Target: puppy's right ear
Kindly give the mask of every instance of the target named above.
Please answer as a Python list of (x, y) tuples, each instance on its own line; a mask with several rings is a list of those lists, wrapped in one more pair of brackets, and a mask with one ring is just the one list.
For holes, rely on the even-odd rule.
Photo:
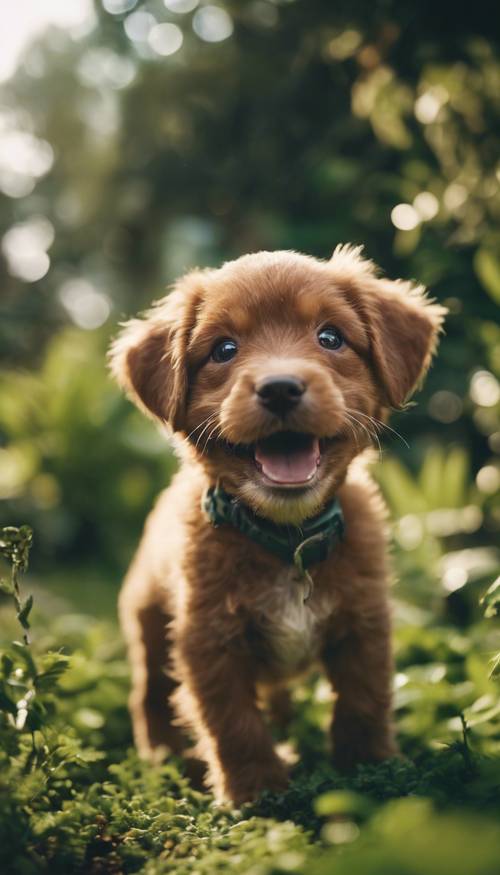
[(192, 274), (182, 280), (170, 294), (159, 302), (142, 318), (131, 320), (123, 325), (123, 329), (110, 348), (109, 355), (110, 367), (117, 381), (132, 401), (146, 414), (167, 424), (175, 431), (182, 431), (187, 390), (187, 371), (185, 357), (188, 340), (194, 324), (196, 307), (202, 297), (197, 280), (198, 274)]

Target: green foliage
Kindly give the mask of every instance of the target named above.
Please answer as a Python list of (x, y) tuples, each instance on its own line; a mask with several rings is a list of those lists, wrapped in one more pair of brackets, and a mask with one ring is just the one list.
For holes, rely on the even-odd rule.
[(492, 875), (497, 869), (500, 850), (500, 836), (495, 822), (482, 820), (476, 817), (438, 813), (426, 799), (406, 799), (393, 802), (379, 810), (358, 841), (358, 830), (351, 820), (336, 820), (325, 830), (326, 838), (344, 847), (341, 855), (337, 850), (324, 853), (310, 863), (307, 871), (314, 875), (371, 875), (449, 875)]
[[(13, 750), (22, 732), (33, 733), (42, 726), (51, 709), (52, 702), (51, 695), (56, 688), (58, 679), (66, 668), (67, 660), (63, 655), (48, 651), (36, 662), (33, 656), (27, 632), (30, 627), (29, 617), (33, 604), (33, 597), (22, 598), (18, 573), (27, 570), (32, 531), (25, 526), (19, 529), (8, 527), (0, 529), (0, 555), (11, 563), (10, 581), (0, 580), (0, 588), (5, 594), (12, 597), (15, 607), (17, 621), (21, 628), (23, 641), (14, 641), (9, 648), (1, 652), (0, 695), (3, 717), (0, 727), (5, 749)], [(33, 742), (32, 755), (37, 756)]]
[(120, 399), (106, 372), (105, 345), (98, 336), (69, 329), (56, 338), (48, 350), (38, 374), (0, 372), (0, 429), (8, 446), (0, 450), (0, 491), (5, 499), (2, 515), (21, 520), (26, 510), (42, 544), (40, 548), (47, 563), (56, 550), (60, 560), (81, 553), (87, 566), (93, 555), (112, 572), (125, 564), (130, 555), (132, 539), (143, 519), (145, 506), (152, 504), (160, 483), (167, 481), (176, 466), (166, 447), (164, 437)]

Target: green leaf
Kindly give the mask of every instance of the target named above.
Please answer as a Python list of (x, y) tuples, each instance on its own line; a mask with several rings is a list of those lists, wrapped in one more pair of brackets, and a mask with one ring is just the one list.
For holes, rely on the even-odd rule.
[(0, 686), (0, 711), (7, 712), (14, 715), (17, 713), (17, 708), (16, 704), (7, 694), (2, 686)]
[(500, 258), (490, 250), (485, 248), (480, 248), (476, 253), (474, 257), (474, 268), (485, 290), (494, 301), (500, 304)]
[(30, 677), (35, 677), (37, 673), (37, 669), (32, 655), (28, 646), (22, 642), (17, 641), (12, 642), (12, 647), (18, 656), (24, 663)]
[(69, 662), (69, 657), (59, 653), (49, 652), (40, 659), (42, 671), (39, 671), (35, 679), (35, 685), (37, 689), (46, 691), (54, 688), (62, 674), (67, 670)]
[(491, 669), (490, 667), (489, 678), (493, 679), (497, 679), (500, 674), (500, 651), (494, 655), (490, 661)]
[(317, 814), (324, 816), (329, 816), (340, 815), (345, 816), (352, 815), (364, 818), (368, 816), (372, 811), (374, 805), (367, 798), (357, 793), (346, 790), (335, 790), (322, 795), (315, 801), (315, 809)]
[(23, 604), (20, 611), (16, 614), (19, 621), (24, 629), (29, 629), (30, 627), (28, 620), (29, 615), (33, 606), (33, 596), (29, 595)]
[(467, 484), (469, 480), (469, 460), (466, 450), (462, 447), (452, 447), (443, 461), (442, 483), (443, 497), (443, 507), (460, 508), (466, 503)]
[(440, 507), (447, 506), (443, 500), (442, 488), (444, 461), (444, 453), (441, 447), (433, 446), (428, 449), (422, 465), (419, 477), (419, 481), (429, 509), (435, 509)]
[(394, 515), (401, 516), (410, 513), (420, 513), (428, 510), (427, 502), (423, 493), (408, 469), (397, 458), (387, 458), (376, 470), (377, 479)]
[(490, 618), (500, 615), (500, 575), (491, 585), (480, 600), (480, 604), (484, 607), (484, 613), (485, 617)]
[(1, 666), (2, 674), (4, 678), (8, 678), (12, 671), (14, 663), (8, 653), (3, 653), (1, 657)]

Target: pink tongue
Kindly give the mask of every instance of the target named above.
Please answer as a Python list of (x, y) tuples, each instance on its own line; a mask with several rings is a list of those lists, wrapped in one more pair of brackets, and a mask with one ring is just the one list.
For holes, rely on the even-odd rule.
[(316, 471), (320, 457), (319, 442), (317, 438), (312, 438), (310, 442), (304, 447), (287, 452), (274, 452), (266, 449), (258, 442), (255, 451), (255, 459), (261, 467), (264, 474), (271, 480), (277, 483), (286, 484), (300, 483), (310, 480)]

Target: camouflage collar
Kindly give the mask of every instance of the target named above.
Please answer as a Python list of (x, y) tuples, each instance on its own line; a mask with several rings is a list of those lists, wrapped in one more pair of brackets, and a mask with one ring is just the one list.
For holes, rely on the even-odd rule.
[(300, 527), (283, 524), (276, 524), (259, 516), (233, 496), (225, 492), (221, 484), (207, 488), (202, 500), (202, 507), (212, 525), (230, 524), (261, 546), (273, 553), (286, 563), (295, 565), (303, 575), (309, 577), (306, 570), (311, 566), (326, 559), (333, 548), (342, 538), (344, 531), (344, 522), (342, 510), (338, 499), (334, 498), (319, 515), (305, 521)]

